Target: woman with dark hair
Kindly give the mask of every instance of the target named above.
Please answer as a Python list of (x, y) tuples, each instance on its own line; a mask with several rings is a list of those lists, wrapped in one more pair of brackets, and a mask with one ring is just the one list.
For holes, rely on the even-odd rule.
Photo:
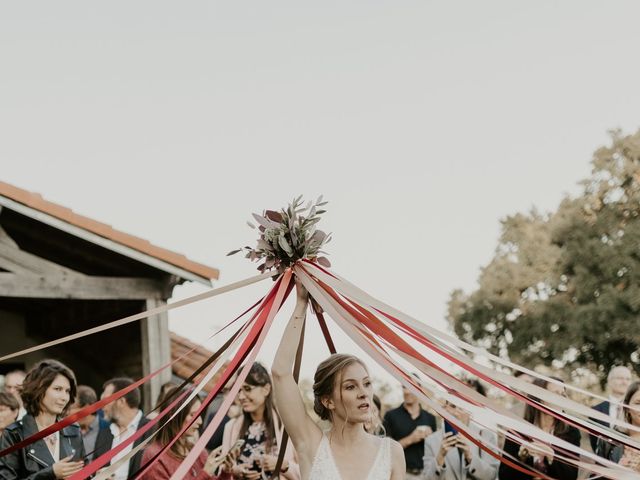
[[(640, 472), (640, 452), (631, 448), (627, 448), (623, 445), (612, 443), (600, 438), (597, 445), (596, 452), (599, 455), (637, 472)], [(623, 418), (625, 422), (636, 427), (640, 427), (640, 382), (633, 382), (628, 388), (623, 401)], [(628, 435), (637, 441), (640, 441), (640, 433), (633, 430), (618, 428), (616, 429)]]
[[(202, 419), (198, 417), (178, 440), (162, 454), (149, 470), (142, 476), (140, 480), (161, 480), (170, 479), (172, 475), (186, 457), (197, 440), (198, 429), (202, 423)], [(191, 421), (201, 405), (200, 399), (196, 396), (178, 412), (180, 405), (175, 406), (165, 418), (170, 419), (166, 425), (160, 429), (156, 436), (156, 440), (145, 448), (141, 462), (143, 466), (155, 458), (158, 453), (175, 438), (183, 427)], [(199, 480), (207, 480), (213, 478), (215, 470), (219, 464), (218, 452), (213, 452), (208, 455), (203, 451), (193, 465), (187, 478)], [(164, 396), (159, 402), (170, 400), (177, 387), (174, 385), (166, 389)]]
[[(578, 475), (578, 467), (556, 459), (556, 450), (553, 446), (534, 441), (531, 450), (511, 439), (507, 438), (503, 449), (511, 461), (518, 462), (529, 468), (542, 473), (550, 477), (565, 480), (575, 480)], [(546, 432), (575, 445), (580, 446), (580, 432), (575, 428), (563, 422), (531, 405), (527, 404), (524, 414), (525, 420)], [(501, 462), (498, 479), (503, 480), (527, 480), (534, 478)], [(532, 384), (559, 395), (565, 395), (564, 387), (554, 382), (549, 382), (543, 379), (536, 379)], [(573, 456), (568, 452), (562, 452), (563, 456)], [(559, 382), (563, 382), (560, 378), (550, 377)]]
[[(233, 456), (232, 465), (226, 470), (236, 479), (255, 480), (259, 478), (270, 480), (275, 469), (282, 432), (280, 425), (280, 420), (274, 408), (271, 377), (265, 367), (256, 361), (252, 366), (240, 391), (238, 397), (243, 413), (238, 417), (227, 422), (224, 429), (222, 451), (225, 455), (230, 452)], [(293, 450), (288, 446), (280, 472), (283, 477), (294, 480), (299, 479), (299, 470), (294, 458)]]
[(18, 400), (11, 393), (4, 391), (0, 391), (0, 433), (2, 433), (6, 427), (14, 423), (17, 419), (20, 407)]
[[(76, 395), (76, 379), (72, 371), (62, 363), (55, 360), (43, 360), (34, 366), (28, 373), (24, 381), (21, 394), (27, 414), (19, 421), (7, 427), (3, 433), (0, 442), (0, 450), (5, 449), (52, 425), (65, 416)], [(4, 480), (21, 479), (38, 480), (67, 478), (78, 471), (83, 467), (84, 450), (79, 425), (73, 424), (55, 433), (0, 458), (0, 477)]]
[(165, 402), (169, 395), (175, 390), (176, 384), (172, 382), (165, 382), (161, 387), (156, 402), (154, 409), (149, 413), (146, 416), (147, 419), (151, 420), (157, 417), (162, 408), (162, 407), (166, 406)]
[(302, 285), (297, 284), (297, 304), (284, 333), (272, 367), (277, 406), (286, 429), (298, 454), (303, 480), (336, 480), (360, 478), (371, 480), (405, 480), (405, 463), (403, 450), (399, 443), (389, 438), (381, 438), (365, 431), (365, 424), (371, 421), (373, 396), (372, 384), (368, 371), (361, 360), (351, 355), (339, 354), (332, 355), (318, 366), (314, 378), (314, 411), (321, 419), (330, 422), (331, 428), (325, 433), (307, 413), (300, 392), (292, 374), (295, 357), (301, 334), (308, 302), (308, 294)]

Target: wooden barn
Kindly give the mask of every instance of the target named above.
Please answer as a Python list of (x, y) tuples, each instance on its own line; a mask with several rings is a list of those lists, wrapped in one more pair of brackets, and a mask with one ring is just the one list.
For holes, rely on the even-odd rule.
[[(77, 214), (71, 210), (47, 201), (37, 195), (0, 181), (0, 356), (52, 340), (165, 304), (171, 297), (175, 286), (187, 281), (198, 282), (209, 287), (219, 274), (218, 270), (190, 260), (184, 256), (156, 246), (145, 240), (116, 230), (107, 225)], [(138, 379), (171, 360), (171, 342), (168, 326), (168, 314), (164, 313), (133, 323), (0, 363), (0, 375), (16, 368), (27, 369), (41, 358), (58, 358), (75, 371), (79, 383), (90, 385), (99, 390), (103, 382), (112, 376), (125, 375)], [(147, 409), (155, 400), (161, 384), (172, 379), (168, 370), (151, 382), (143, 391), (144, 404)]]

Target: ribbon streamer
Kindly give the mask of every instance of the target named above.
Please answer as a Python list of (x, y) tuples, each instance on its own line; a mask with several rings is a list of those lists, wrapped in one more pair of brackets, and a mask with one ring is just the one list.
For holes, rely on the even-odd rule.
[[(356, 313), (352, 308), (350, 312), (347, 305), (340, 305), (340, 301), (334, 297), (332, 301), (337, 303), (332, 310), (327, 310), (331, 307), (327, 304), (322, 305), (325, 310), (329, 311), (336, 322), (339, 317), (341, 322), (344, 319), (348, 319), (351, 315)], [(307, 283), (312, 279), (308, 275), (305, 282), (305, 274), (297, 270), (296, 273), (298, 273), (304, 284), (314, 296), (315, 299), (320, 301), (320, 298), (327, 295), (327, 292)], [(587, 453), (587, 456), (590, 456), (597, 461), (600, 461), (601, 459), (570, 444), (557, 445), (563, 449), (573, 450), (573, 453), (578, 454), (583, 453)], [(515, 421), (519, 431), (523, 428), (528, 430), (532, 428), (531, 424), (522, 425), (523, 420), (520, 420), (509, 418), (510, 421)], [(419, 355), (416, 355), (417, 352), (411, 350), (407, 351), (405, 349), (405, 354), (417, 360), (418, 358), (422, 361), (427, 360), (423, 358), (419, 358)], [(377, 335), (385, 337), (387, 341), (392, 341), (393, 344), (392, 338), (388, 337), (389, 332), (378, 331)], [(357, 324), (362, 322), (366, 322), (366, 319), (358, 318), (358, 320), (352, 319), (350, 323), (353, 324)], [(554, 437), (544, 439), (553, 444), (561, 443)], [(562, 420), (573, 422), (575, 420), (566, 416), (561, 415)], [(530, 431), (526, 432), (530, 434), (536, 439), (537, 436), (534, 428), (533, 433)], [(466, 388), (458, 388), (454, 389), (459, 396), (459, 393)], [(592, 469), (597, 471), (597, 473), (603, 473), (606, 471), (599, 468)], [(446, 419), (449, 415), (445, 412), (437, 412), (442, 414)], [(438, 382), (447, 384), (447, 378), (444, 376), (444, 382)], [(583, 468), (590, 468), (586, 465), (579, 464)], [(334, 308), (346, 307), (339, 311)], [(400, 345), (394, 344), (395, 348), (401, 348)], [(558, 412), (551, 411), (550, 413), (555, 413), (558, 417)], [(497, 411), (502, 411), (499, 406)], [(398, 337), (392, 337), (397, 341)], [(612, 478), (620, 478), (619, 476), (615, 476)], [(331, 298), (330, 294), (327, 298)], [(536, 407), (541, 408), (537, 404)], [(503, 457), (501, 461), (505, 461)], [(573, 459), (568, 459), (566, 460), (570, 461)], [(608, 466), (615, 465), (616, 464), (611, 464)], [(619, 475), (619, 473), (613, 474), (615, 475)], [(638, 478), (636, 477), (628, 477), (631, 478)], [(314, 284), (317, 281), (313, 281)], [(451, 423), (455, 423), (455, 419), (454, 421)], [(612, 475), (610, 472), (609, 475)]]
[[(621, 437), (618, 432), (591, 420), (595, 419), (609, 424), (609, 416), (560, 395), (554, 394), (545, 389), (481, 365), (469, 358), (461, 355), (435, 339), (429, 332), (435, 331), (444, 336), (446, 335), (373, 299), (355, 287), (351, 288), (351, 284), (346, 288), (342, 284), (347, 282), (332, 274), (316, 264), (305, 262), (304, 267), (309, 265), (314, 267), (314, 275), (354, 301), (358, 301), (363, 295), (369, 298), (368, 304), (374, 305), (376, 312), (381, 314), (393, 321), (407, 334), (432, 350), (437, 349), (436, 353), (445, 357), (459, 366), (492, 384), (495, 379), (500, 379), (502, 383), (495, 385), (523, 402), (531, 404), (534, 400), (513, 390), (513, 386), (527, 394), (541, 399), (562, 409), (578, 412), (590, 420), (579, 420), (584, 428), (593, 434), (616, 440), (636, 448), (640, 448), (640, 443), (631, 440), (627, 437)], [(562, 386), (571, 389), (572, 385), (566, 385), (552, 378), (536, 373), (536, 377)], [(617, 420), (615, 425), (624, 428), (640, 432), (640, 428), (629, 424), (622, 420)], [(359, 292), (360, 296), (353, 296), (354, 291)], [(458, 344), (465, 343), (455, 339)], [(389, 308), (381, 311), (380, 307)], [(386, 312), (393, 311), (393, 315)], [(543, 405), (540, 401), (536, 405)], [(583, 390), (572, 388), (581, 392)], [(398, 318), (403, 318), (404, 323)]]
[[(291, 287), (292, 273), (291, 269), (287, 269), (283, 275), (282, 280), (274, 300), (275, 305), (265, 311), (267, 316), (262, 323), (263, 328), (259, 329), (259, 335), (255, 343), (255, 348), (251, 349), (250, 354), (246, 350), (243, 352), (247, 357), (247, 362), (224, 401), (222, 406), (214, 416), (214, 418), (204, 431), (190, 452), (172, 476), (170, 480), (178, 480), (183, 478), (186, 474), (205, 447), (211, 437), (217, 428), (225, 413), (224, 406), (227, 410), (237, 394), (253, 363), (261, 346), (265, 339), (276, 313), (286, 298), (286, 293), (291, 292)], [(239, 360), (234, 366), (239, 364)], [(201, 414), (198, 411), (196, 415)], [(202, 403), (204, 408), (205, 402)], [(182, 430), (179, 435), (183, 434)], [(224, 381), (228, 380), (228, 376)]]
[[(416, 320), (372, 297), (352, 284), (319, 265), (305, 260), (288, 269), (280, 276), (264, 298), (213, 335), (217, 334), (259, 305), (253, 314), (213, 356), (209, 357), (159, 408), (160, 414), (125, 441), (96, 459), (70, 478), (76, 480), (90, 476), (155, 426), (164, 427), (176, 413), (168, 415), (175, 407), (182, 409), (200, 392), (217, 371), (223, 372), (214, 387), (203, 400), (192, 421), (182, 426), (177, 436), (137, 472), (136, 479), (145, 474), (193, 423), (235, 373), (239, 372), (221, 406), (185, 459), (172, 475), (171, 480), (183, 478), (204, 449), (242, 385), (279, 311), (293, 288), (293, 275), (297, 276), (310, 293), (311, 304), (330, 352), (336, 352), (323, 311), (364, 351), (480, 449), (521, 472), (547, 480), (554, 480), (543, 472), (538, 472), (500, 449), (487, 446), (434, 398), (438, 397), (469, 412), (475, 417), (489, 414), (496, 421), (498, 433), (521, 445), (530, 446), (533, 441), (543, 442), (553, 446), (555, 460), (610, 479), (639, 480), (640, 475), (543, 431), (506, 410), (495, 401), (479, 394), (441, 365), (440, 361), (451, 362), (518, 400), (581, 430), (635, 449), (640, 449), (640, 442), (611, 428), (599, 424), (592, 419), (609, 421), (609, 417), (586, 406), (478, 363), (467, 354), (484, 356), (498, 365), (520, 371), (553, 383), (559, 382), (500, 358)], [(174, 303), (140, 313), (2, 357), (1, 361), (89, 335), (199, 301), (275, 276), (278, 272), (269, 272)], [(91, 405), (1, 452), (0, 456), (6, 455), (58, 430), (91, 413), (131, 391), (191, 353), (193, 349), (128, 387)], [(105, 479), (152, 440), (156, 432), (122, 458), (99, 473), (95, 480)], [(413, 366), (435, 384), (436, 392), (414, 378), (399, 364), (399, 359)], [(294, 376), (299, 373), (304, 335), (303, 329), (294, 367)], [(288, 438), (284, 431), (276, 468), (278, 473)], [(559, 383), (564, 387), (594, 398), (604, 398), (573, 386)], [(640, 428), (618, 420), (615, 425), (637, 432)], [(235, 351), (229, 365), (222, 370), (223, 362)], [(193, 388), (185, 389), (187, 385), (204, 374)]]

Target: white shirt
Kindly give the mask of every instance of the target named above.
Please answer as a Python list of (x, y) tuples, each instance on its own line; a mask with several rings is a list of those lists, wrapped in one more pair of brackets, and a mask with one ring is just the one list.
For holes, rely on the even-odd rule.
[[(118, 425), (113, 422), (110, 426), (110, 430), (113, 435), (112, 449), (115, 447), (129, 438), (137, 431), (137, 427), (143, 415), (142, 411), (140, 410), (122, 433), (120, 433), (120, 429)], [(129, 470), (129, 460), (120, 466), (114, 473), (114, 480), (125, 480), (128, 478)], [(111, 465), (116, 463), (133, 449), (133, 442), (111, 459)]]
[(622, 401), (621, 399), (614, 398), (613, 396), (609, 396), (609, 403), (610, 403), (609, 407), (610, 427), (614, 427), (614, 422), (618, 417), (619, 403), (623, 402)]

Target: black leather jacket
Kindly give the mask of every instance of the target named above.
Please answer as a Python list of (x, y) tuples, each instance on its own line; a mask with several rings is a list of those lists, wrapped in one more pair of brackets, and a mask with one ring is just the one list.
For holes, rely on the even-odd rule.
[[(52, 466), (55, 462), (43, 438), (25, 447), (0, 458), (0, 480), (51, 480), (56, 479)], [(21, 420), (6, 427), (0, 440), (0, 450), (3, 450), (35, 434), (38, 430), (34, 417), (28, 413)], [(76, 459), (84, 458), (85, 454), (81, 434), (80, 428), (76, 423), (60, 430), (60, 459), (71, 455)]]

